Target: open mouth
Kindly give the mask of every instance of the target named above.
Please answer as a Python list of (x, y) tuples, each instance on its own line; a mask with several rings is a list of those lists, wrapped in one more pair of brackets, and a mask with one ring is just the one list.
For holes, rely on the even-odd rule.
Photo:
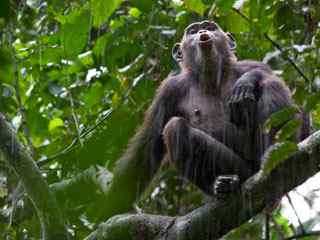
[(199, 37), (199, 43), (198, 41), (199, 46), (203, 49), (207, 49), (212, 47), (213, 43), (212, 42), (213, 38), (212, 40), (212, 36), (210, 36), (210, 35), (206, 33), (202, 33)]
[(202, 34), (201, 34), (199, 38), (200, 42), (206, 42), (211, 40), (210, 36), (208, 34), (204, 33)]

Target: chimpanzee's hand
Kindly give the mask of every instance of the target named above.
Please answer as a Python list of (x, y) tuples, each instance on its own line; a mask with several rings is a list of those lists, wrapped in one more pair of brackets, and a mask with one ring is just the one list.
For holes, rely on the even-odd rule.
[(238, 175), (221, 175), (216, 178), (214, 183), (213, 186), (213, 192), (217, 199), (224, 199), (230, 194), (235, 192), (239, 190), (240, 186), (240, 181)]
[(256, 72), (248, 72), (241, 76), (236, 82), (233, 87), (231, 95), (228, 102), (230, 110), (230, 121), (236, 125), (240, 127), (252, 127), (257, 121), (257, 105), (260, 95), (259, 90), (259, 82), (261, 79), (261, 75)]

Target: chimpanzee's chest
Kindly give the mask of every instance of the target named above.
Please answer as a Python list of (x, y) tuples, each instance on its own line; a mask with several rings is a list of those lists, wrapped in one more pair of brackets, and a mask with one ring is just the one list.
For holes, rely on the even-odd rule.
[(199, 88), (190, 88), (186, 94), (181, 100), (178, 107), (182, 114), (184, 118), (186, 118), (193, 127), (200, 129), (206, 132), (211, 135), (216, 131), (224, 127), (224, 125), (229, 119), (229, 115), (225, 97), (212, 94), (203, 93)]

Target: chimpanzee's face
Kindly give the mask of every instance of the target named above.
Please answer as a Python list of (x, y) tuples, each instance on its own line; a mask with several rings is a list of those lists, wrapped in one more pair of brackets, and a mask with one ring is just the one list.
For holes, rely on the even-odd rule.
[(188, 67), (192, 67), (201, 64), (208, 59), (212, 61), (215, 57), (224, 56), (235, 48), (235, 43), (233, 39), (230, 34), (224, 32), (215, 22), (211, 21), (203, 21), (190, 24), (185, 30), (184, 35), (180, 44), (177, 44), (173, 50), (173, 54), (178, 61), (183, 61)]

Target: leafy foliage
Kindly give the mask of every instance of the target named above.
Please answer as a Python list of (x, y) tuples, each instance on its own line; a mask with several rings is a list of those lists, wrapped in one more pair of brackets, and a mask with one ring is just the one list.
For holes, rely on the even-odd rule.
[[(170, 72), (179, 70), (170, 57), (170, 49), (180, 37), (185, 26), (195, 20), (212, 19), (233, 34), (238, 43), (237, 55), (240, 59), (245, 58), (261, 60), (271, 65), (293, 90), (295, 102), (304, 107), (314, 118), (313, 128), (320, 129), (319, 85), (320, 77), (320, 28), (320, 7), (318, 1), (291, 0), (230, 0), (226, 1), (198, 0), (175, 1), (163, 0), (92, 0), (48, 1), (38, 0), (18, 1), (2, 0), (0, 7), (0, 112), (5, 113), (23, 142), (37, 161), (49, 184), (63, 183), (94, 167), (104, 167), (111, 171), (117, 158), (121, 155), (131, 136), (142, 121), (144, 112), (153, 96), (155, 88)], [(19, 181), (9, 168), (0, 161), (0, 233), (2, 238), (27, 239), (38, 236), (39, 224), (31, 205), (21, 189), (15, 194)], [(195, 189), (170, 172), (159, 176), (152, 188), (137, 205), (144, 211), (173, 215), (182, 214), (201, 204), (203, 199), (193, 194)], [(96, 201), (102, 193), (97, 193), (85, 204), (71, 201), (72, 197), (67, 194), (62, 197), (71, 232), (74, 239), (83, 239), (91, 230), (95, 223), (88, 215), (89, 208), (99, 210), (101, 201)], [(283, 126), (277, 138), (285, 143), (281, 148), (275, 151), (266, 168), (270, 170), (297, 147), (289, 140), (301, 123), (290, 119), (297, 110), (289, 109), (276, 114), (270, 118), (266, 127)], [(284, 234), (289, 234), (288, 222), (277, 212), (277, 222), (285, 229)], [(265, 33), (282, 47), (283, 51), (277, 50), (273, 44), (265, 38)], [(306, 79), (297, 72), (287, 59), (292, 60), (304, 74)], [(226, 239), (238, 239), (249, 231), (244, 224), (239, 237)], [(255, 228), (261, 228), (261, 221), (248, 224)], [(78, 188), (79, 193), (88, 194), (85, 190)], [(253, 233), (251, 239), (261, 238)], [(274, 230), (272, 239), (278, 239)]]
[(265, 175), (266, 175), (271, 172), (271, 170), (278, 166), (281, 162), (289, 157), (295, 153), (298, 149), (297, 145), (292, 142), (286, 141), (274, 145), (274, 146), (269, 149), (265, 156), (267, 158), (264, 164), (263, 165), (262, 169)]

